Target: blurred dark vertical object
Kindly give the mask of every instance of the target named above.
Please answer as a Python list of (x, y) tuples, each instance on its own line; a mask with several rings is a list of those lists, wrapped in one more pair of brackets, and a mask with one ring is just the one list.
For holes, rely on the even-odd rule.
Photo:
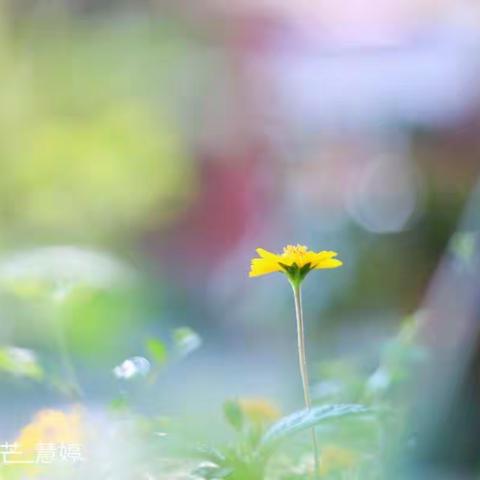
[(472, 195), (459, 229), (452, 239), (447, 253), (436, 274), (424, 305), (425, 316), (420, 329), (420, 336), (430, 353), (429, 362), (417, 376), (417, 387), (413, 394), (413, 402), (410, 432), (416, 439), (409, 452), (406, 466), (396, 478), (429, 480), (477, 478), (480, 467), (480, 210), (480, 183)]

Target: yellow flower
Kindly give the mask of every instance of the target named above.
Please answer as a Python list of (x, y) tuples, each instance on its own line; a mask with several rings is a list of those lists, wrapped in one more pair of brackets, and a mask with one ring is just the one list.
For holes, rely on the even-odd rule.
[(243, 414), (254, 424), (269, 424), (281, 417), (281, 411), (277, 406), (271, 402), (265, 399), (252, 397), (253, 398), (242, 398), (237, 401)]
[(359, 460), (359, 456), (355, 451), (333, 445), (323, 447), (320, 457), (319, 472), (320, 476), (326, 476), (334, 472), (351, 469), (357, 465)]
[(259, 258), (252, 259), (251, 264), (251, 269), (249, 273), (249, 277), (255, 277), (268, 274), (275, 272), (282, 272), (286, 274), (291, 281), (301, 281), (309, 271), (316, 269), (328, 269), (340, 267), (343, 263), (335, 258), (337, 253), (333, 251), (324, 251), (316, 252), (308, 250), (307, 246), (297, 245), (295, 246), (289, 245), (283, 249), (283, 254), (276, 254), (261, 248), (256, 249)]
[(27, 460), (32, 460), (35, 456), (39, 444), (80, 444), (84, 438), (84, 434), (81, 423), (82, 418), (79, 409), (74, 410), (70, 413), (51, 409), (53, 410), (42, 410), (38, 412), (32, 422), (23, 428), (15, 442), (18, 446), (18, 451), (22, 453), (22, 459)]

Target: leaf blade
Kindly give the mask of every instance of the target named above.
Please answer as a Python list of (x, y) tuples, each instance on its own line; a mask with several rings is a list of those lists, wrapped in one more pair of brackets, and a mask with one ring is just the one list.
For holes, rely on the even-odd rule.
[(297, 411), (281, 419), (272, 425), (263, 436), (260, 443), (261, 450), (268, 450), (272, 448), (281, 441), (290, 436), (308, 428), (313, 427), (324, 421), (351, 415), (355, 415), (368, 413), (369, 411), (365, 406), (358, 404), (328, 404)]

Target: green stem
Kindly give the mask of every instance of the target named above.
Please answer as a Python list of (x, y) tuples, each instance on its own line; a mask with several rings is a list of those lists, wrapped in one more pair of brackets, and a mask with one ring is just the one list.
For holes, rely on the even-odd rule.
[[(299, 363), (304, 395), (305, 405), (307, 410), (311, 410), (311, 399), (309, 385), (309, 379), (306, 358), (304, 326), (301, 289), (300, 282), (291, 282), (294, 295), (297, 326), (297, 335), (298, 345)], [(318, 442), (314, 426), (311, 430), (314, 455), (314, 479), (318, 478), (319, 464), (319, 455)]]
[(82, 395), (82, 393), (76, 371), (72, 361), (68, 347), (64, 328), (61, 319), (56, 311), (52, 316), (53, 320), (52, 325), (54, 333), (56, 345), (65, 378), (68, 383), (68, 390), (67, 395), (74, 401), (78, 400)]

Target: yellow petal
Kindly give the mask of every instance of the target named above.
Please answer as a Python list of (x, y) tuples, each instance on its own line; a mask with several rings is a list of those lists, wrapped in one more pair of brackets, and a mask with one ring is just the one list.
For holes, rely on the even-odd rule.
[(257, 248), (257, 253), (259, 257), (252, 260), (249, 276), (254, 277), (264, 275), (275, 272), (285, 272), (283, 266), (291, 266), (295, 264), (297, 267), (301, 268), (308, 264), (311, 269), (330, 269), (340, 267), (343, 263), (335, 258), (338, 252), (332, 251), (321, 251), (317, 252), (311, 251), (305, 246), (299, 245), (287, 245), (281, 254), (277, 254), (261, 248)]
[(274, 253), (261, 248), (257, 248), (256, 251), (258, 255), (262, 258), (266, 258), (277, 259), (278, 255)]
[(343, 262), (337, 259), (333, 258), (327, 258), (323, 260), (322, 260), (315, 264), (314, 269), (330, 269), (339, 267), (343, 265)]
[(249, 277), (254, 277), (269, 274), (275, 272), (281, 271), (282, 270), (278, 262), (272, 261), (271, 259), (259, 258), (254, 258), (251, 263), (251, 268), (249, 273)]
[(317, 253), (316, 254), (317, 258), (321, 259), (325, 258), (329, 258), (334, 257), (338, 255), (337, 252), (333, 251), (321, 251)]

